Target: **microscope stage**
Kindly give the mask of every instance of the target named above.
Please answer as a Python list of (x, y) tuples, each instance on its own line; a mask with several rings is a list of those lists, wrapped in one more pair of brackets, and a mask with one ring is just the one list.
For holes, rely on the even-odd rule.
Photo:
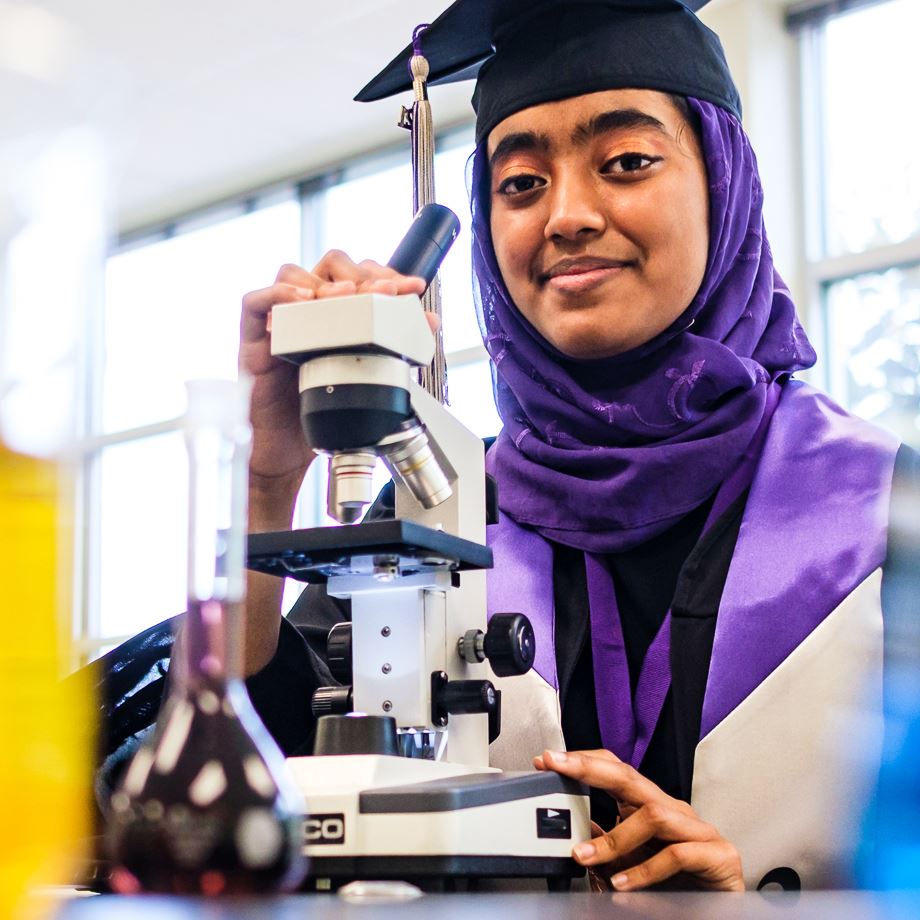
[(492, 552), (490, 548), (407, 520), (384, 520), (360, 524), (249, 535), (247, 567), (252, 570), (311, 583), (324, 583), (331, 576), (373, 574), (383, 568), (397, 568), (401, 576), (426, 571), (459, 571), (492, 568)]

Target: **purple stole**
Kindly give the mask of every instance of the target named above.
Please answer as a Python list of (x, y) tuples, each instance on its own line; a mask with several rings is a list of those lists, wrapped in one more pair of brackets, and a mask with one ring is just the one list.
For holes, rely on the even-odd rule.
[[(730, 713), (884, 560), (894, 458), (899, 443), (893, 435), (843, 411), (826, 396), (795, 380), (783, 386), (772, 418), (755, 439), (754, 454), (745, 458), (717, 496), (706, 528), (750, 485), (739, 535), (721, 599), (702, 714), (701, 739)], [(642, 761), (670, 684), (670, 614), (648, 650), (633, 702), (613, 582), (602, 557), (585, 554), (599, 726), (605, 746), (635, 767)], [(519, 611), (529, 616), (537, 636), (535, 669), (548, 684), (558, 689), (555, 657), (551, 546), (537, 533), (502, 515), (500, 523), (487, 529), (496, 564), (488, 577), (488, 612)]]

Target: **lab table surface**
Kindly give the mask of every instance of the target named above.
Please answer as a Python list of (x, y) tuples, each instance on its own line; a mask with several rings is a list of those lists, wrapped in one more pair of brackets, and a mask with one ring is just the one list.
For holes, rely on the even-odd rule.
[(555, 920), (714, 920), (792, 920), (797, 917), (812, 920), (904, 920), (920, 918), (920, 891), (912, 892), (813, 892), (797, 894), (771, 894), (679, 893), (645, 892), (604, 894), (493, 893), (427, 894), (413, 900), (350, 902), (335, 894), (288, 895), (271, 898), (231, 899), (203, 899), (155, 896), (97, 896), (67, 901), (53, 913), (54, 920), (306, 920), (490, 920), (509, 920), (516, 917)]

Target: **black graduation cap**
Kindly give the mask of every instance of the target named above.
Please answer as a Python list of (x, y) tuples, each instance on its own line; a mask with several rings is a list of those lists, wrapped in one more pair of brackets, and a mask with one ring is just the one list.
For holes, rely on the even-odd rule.
[[(420, 47), (430, 66), (429, 83), (436, 84), (477, 78), (472, 104), (477, 114), (476, 137), (479, 142), (505, 117), (532, 105), (605, 89), (646, 88), (700, 98), (717, 104), (740, 118), (741, 104), (718, 37), (694, 15), (709, 0), (457, 0), (421, 34)], [(408, 64), (414, 50), (411, 44), (357, 94), (356, 101), (374, 101), (412, 88)]]

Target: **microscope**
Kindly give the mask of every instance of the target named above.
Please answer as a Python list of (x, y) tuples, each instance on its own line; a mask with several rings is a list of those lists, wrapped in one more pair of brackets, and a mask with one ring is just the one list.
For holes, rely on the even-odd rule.
[[(304, 847), (311, 860), (311, 878), (327, 886), (358, 879), (546, 878), (551, 889), (562, 890), (585, 871), (570, 858), (573, 844), (590, 836), (587, 789), (553, 772), (508, 773), (489, 767), (489, 744), (501, 731), (501, 693), (488, 675), (511, 679), (533, 667), (535, 636), (525, 614), (487, 611), (485, 577), (493, 556), (485, 541), (488, 515), (497, 514), (494, 490), (484, 471), (484, 444), (417, 383), (417, 368), (431, 363), (435, 343), (417, 296), (360, 295), (275, 306), (272, 317), (271, 352), (298, 366), (302, 428), (308, 443), (329, 460), (328, 511), (341, 525), (249, 536), (248, 566), (253, 570), (324, 585), (329, 595), (351, 600), (351, 621), (334, 626), (328, 637), (328, 660), (339, 685), (317, 689), (311, 705), (318, 719), (314, 756), (289, 758), (288, 766), (304, 795)], [(431, 203), (422, 208), (389, 264), (403, 274), (421, 276), (430, 284), (460, 225), (454, 213)], [(378, 458), (386, 465), (395, 483), (395, 519), (358, 523), (372, 499), (371, 475)]]

